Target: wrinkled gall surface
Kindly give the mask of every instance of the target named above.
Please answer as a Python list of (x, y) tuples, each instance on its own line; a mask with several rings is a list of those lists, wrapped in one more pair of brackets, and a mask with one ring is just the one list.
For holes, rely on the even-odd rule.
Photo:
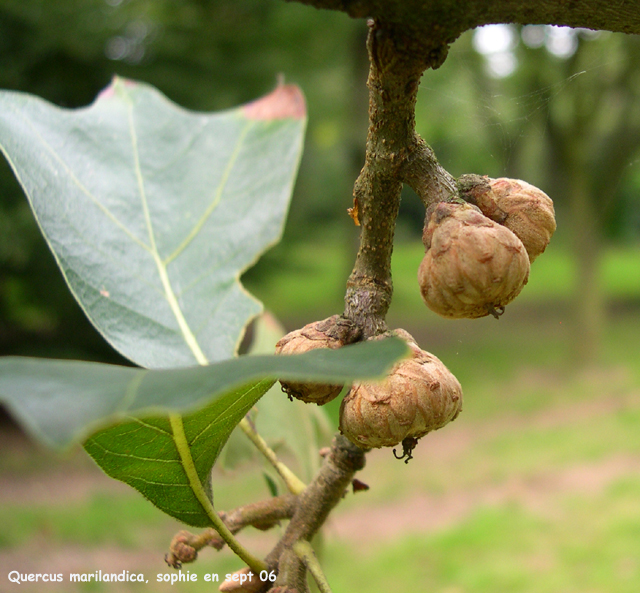
[[(338, 349), (346, 344), (340, 336), (330, 335), (331, 330), (336, 327), (339, 316), (335, 315), (325, 320), (313, 322), (300, 329), (291, 332), (284, 336), (276, 345), (276, 354), (301, 354), (319, 348)], [(290, 397), (294, 397), (306, 403), (315, 403), (319, 405), (324, 405), (339, 395), (343, 386), (327, 384), (290, 382), (281, 381), (282, 389)]]
[(483, 215), (477, 207), (467, 204), (442, 202), (429, 209), (423, 236), (426, 252), (419, 269), (418, 278), (423, 300), (430, 309), (446, 318), (477, 318), (492, 314), (497, 317), (504, 311), (504, 307), (519, 294), (529, 277), (529, 259), (523, 244), (513, 232)]
[(456, 418), (462, 408), (462, 389), (456, 378), (437, 357), (419, 348), (411, 336), (403, 330), (397, 330), (393, 333), (408, 341), (412, 351), (412, 357), (402, 361), (395, 366), (388, 377), (382, 381), (354, 384), (342, 403), (340, 411), (340, 431), (356, 445), (367, 448), (393, 447), (408, 438), (418, 439), (429, 432), (440, 428)]
[(540, 189), (524, 181), (505, 178), (493, 179), (487, 177), (483, 178), (489, 185), (481, 184), (471, 190), (471, 200), (486, 216), (508, 228), (523, 242), (531, 263), (545, 250), (556, 228), (555, 212), (552, 200)]

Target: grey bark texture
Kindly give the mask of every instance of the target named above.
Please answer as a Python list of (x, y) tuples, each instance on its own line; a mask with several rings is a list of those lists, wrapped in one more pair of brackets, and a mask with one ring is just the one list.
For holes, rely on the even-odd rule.
[(372, 18), (387, 23), (394, 24), (419, 31), (427, 38), (448, 39), (450, 43), (466, 30), (493, 23), (542, 24), (561, 25), (635, 34), (640, 33), (640, 0), (621, 0), (613, 2), (609, 0), (377, 0), (289, 0), (324, 9), (340, 10), (355, 18)]

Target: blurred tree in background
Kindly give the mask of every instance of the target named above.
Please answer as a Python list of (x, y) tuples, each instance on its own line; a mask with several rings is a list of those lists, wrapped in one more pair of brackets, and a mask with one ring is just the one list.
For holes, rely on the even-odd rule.
[[(331, 11), (320, 11), (278, 0), (61, 0), (0, 0), (0, 87), (33, 93), (64, 107), (86, 106), (115, 74), (150, 82), (182, 106), (202, 110), (220, 109), (251, 100), (273, 89), (279, 74), (302, 87), (307, 97), (310, 117), (307, 142), (284, 242), (262, 260), (253, 276), (287, 265), (287, 254), (300, 240), (335, 241), (347, 247), (357, 234), (345, 212), (351, 204), (352, 184), (362, 164), (367, 118), (365, 23)], [(605, 306), (597, 290), (597, 257), (603, 240), (637, 239), (640, 233), (639, 168), (635, 165), (640, 137), (640, 83), (636, 66), (640, 45), (637, 37), (540, 27), (497, 26), (468, 33), (455, 43), (443, 68), (424, 76), (417, 114), (418, 132), (431, 144), (445, 167), (455, 175), (470, 172), (527, 179), (547, 191), (557, 204), (560, 231), (553, 244), (571, 244), (580, 269), (576, 286), (582, 306), (576, 308), (576, 339), (584, 356), (593, 354)], [(7, 164), (0, 165), (0, 352), (117, 360), (116, 355), (93, 330), (67, 290)], [(417, 239), (424, 223), (422, 206), (407, 193), (401, 212), (399, 235)]]
[(636, 240), (640, 234), (640, 206), (637, 157), (640, 146), (640, 75), (637, 66), (640, 55), (640, 37), (559, 27), (494, 25), (480, 29), (457, 42), (447, 63), (455, 72), (456, 79), (434, 76), (427, 81), (436, 93), (424, 92), (426, 117), (420, 122), (422, 135), (431, 140), (440, 159), (455, 174), (467, 172), (526, 179), (545, 190), (554, 199), (560, 228), (554, 244), (562, 240), (568, 245), (577, 269), (570, 309), (572, 313), (574, 359), (584, 365), (596, 359), (607, 308), (600, 285), (603, 242)]
[[(619, 234), (633, 230), (629, 223), (635, 218), (637, 223), (638, 201), (630, 203), (635, 191), (621, 191), (633, 169), (633, 162), (640, 146), (640, 74), (637, 67), (640, 56), (640, 40), (637, 36), (603, 35), (595, 39), (576, 34), (574, 52), (553, 69), (549, 68), (548, 59), (539, 59), (537, 74), (545, 89), (564, 80), (568, 80), (567, 91), (548, 103), (545, 130), (547, 134), (549, 183), (555, 187), (566, 208), (566, 219), (570, 225), (572, 250), (577, 266), (577, 280), (573, 303), (576, 358), (588, 362), (594, 360), (597, 354), (603, 327), (605, 310), (600, 283), (602, 245), (606, 234)], [(597, 76), (600, 84), (592, 85), (588, 79)], [(626, 200), (618, 200), (620, 194), (626, 194)], [(582, 72), (591, 73), (590, 77), (582, 76)]]

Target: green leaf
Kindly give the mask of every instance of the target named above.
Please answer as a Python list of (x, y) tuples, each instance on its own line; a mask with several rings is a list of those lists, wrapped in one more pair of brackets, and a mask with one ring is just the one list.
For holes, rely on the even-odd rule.
[[(133, 416), (142, 418), (170, 412), (185, 413), (213, 403), (223, 396), (231, 407), (233, 401), (226, 399), (226, 393), (244, 385), (247, 390), (266, 379), (273, 381), (277, 378), (338, 383), (382, 376), (396, 360), (407, 353), (406, 344), (399, 339), (386, 339), (349, 346), (336, 350), (322, 349), (295, 356), (244, 356), (206, 366), (175, 369), (151, 370), (95, 363), (11, 357), (0, 358), (0, 401), (6, 405), (30, 433), (47, 445), (60, 448), (84, 439), (100, 427)], [(236, 423), (243, 417), (244, 413), (238, 416)], [(259, 399), (257, 395), (249, 407)]]
[(246, 356), (200, 367), (163, 370), (148, 370), (93, 363), (21, 358), (0, 358), (0, 403), (4, 403), (26, 429), (47, 445), (61, 447), (91, 435), (85, 442), (86, 450), (107, 474), (134, 487), (164, 512), (190, 525), (212, 526), (213, 509), (210, 472), (223, 446), (236, 425), (273, 384), (276, 377), (322, 381), (343, 382), (381, 376), (400, 357), (407, 354), (406, 343), (392, 338), (350, 346), (337, 350), (318, 350), (295, 356)]
[(150, 86), (116, 78), (90, 107), (73, 110), (61, 109), (29, 94), (0, 92), (0, 146), (25, 190), (39, 224), (72, 291), (92, 323), (120, 353), (146, 368), (182, 367), (232, 358), (246, 325), (262, 306), (242, 288), (238, 276), (280, 237), (301, 152), (305, 123), (304, 99), (296, 87), (282, 86), (266, 97), (244, 107), (215, 114), (195, 113), (179, 108)]
[(223, 394), (210, 405), (195, 413), (183, 416), (177, 415), (135, 419), (95, 433), (84, 444), (85, 450), (110, 477), (123, 481), (136, 489), (161, 510), (186, 524), (198, 527), (212, 526), (213, 497), (210, 479), (212, 467), (229, 435), (239, 421), (272, 384), (273, 380), (265, 380)]

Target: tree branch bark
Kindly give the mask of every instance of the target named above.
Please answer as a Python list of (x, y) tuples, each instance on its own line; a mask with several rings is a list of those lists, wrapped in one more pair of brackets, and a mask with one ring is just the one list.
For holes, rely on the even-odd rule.
[(466, 30), (493, 23), (542, 24), (561, 25), (635, 34), (640, 34), (640, 0), (613, 2), (609, 0), (446, 0), (290, 0), (323, 9), (339, 10), (355, 18), (373, 18), (382, 22), (391, 23), (409, 28), (424, 37), (431, 37), (436, 34), (450, 43)]
[(372, 21), (367, 42), (370, 64), (367, 85), (369, 89), (369, 127), (366, 148), (365, 164), (355, 184), (353, 216), (361, 226), (360, 246), (354, 268), (347, 283), (345, 316), (361, 328), (365, 339), (386, 331), (385, 318), (392, 298), (391, 260), (395, 223), (398, 213), (403, 182), (411, 184), (426, 205), (437, 199), (443, 200), (455, 192), (455, 180), (438, 163), (433, 152), (415, 132), (415, 105), (421, 76), (427, 68), (437, 68), (446, 57), (447, 45), (436, 37), (417, 38), (402, 29)]
[(265, 559), (269, 569), (279, 567), (279, 572), (276, 586), (284, 586), (295, 589), (300, 593), (307, 591), (306, 580), (306, 568), (303, 561), (293, 550), (293, 545), (300, 541), (310, 541), (322, 526), (331, 511), (343, 497), (355, 474), (365, 466), (365, 452), (338, 433), (334, 438), (330, 451), (315, 478), (299, 496), (297, 507), (282, 538)]

